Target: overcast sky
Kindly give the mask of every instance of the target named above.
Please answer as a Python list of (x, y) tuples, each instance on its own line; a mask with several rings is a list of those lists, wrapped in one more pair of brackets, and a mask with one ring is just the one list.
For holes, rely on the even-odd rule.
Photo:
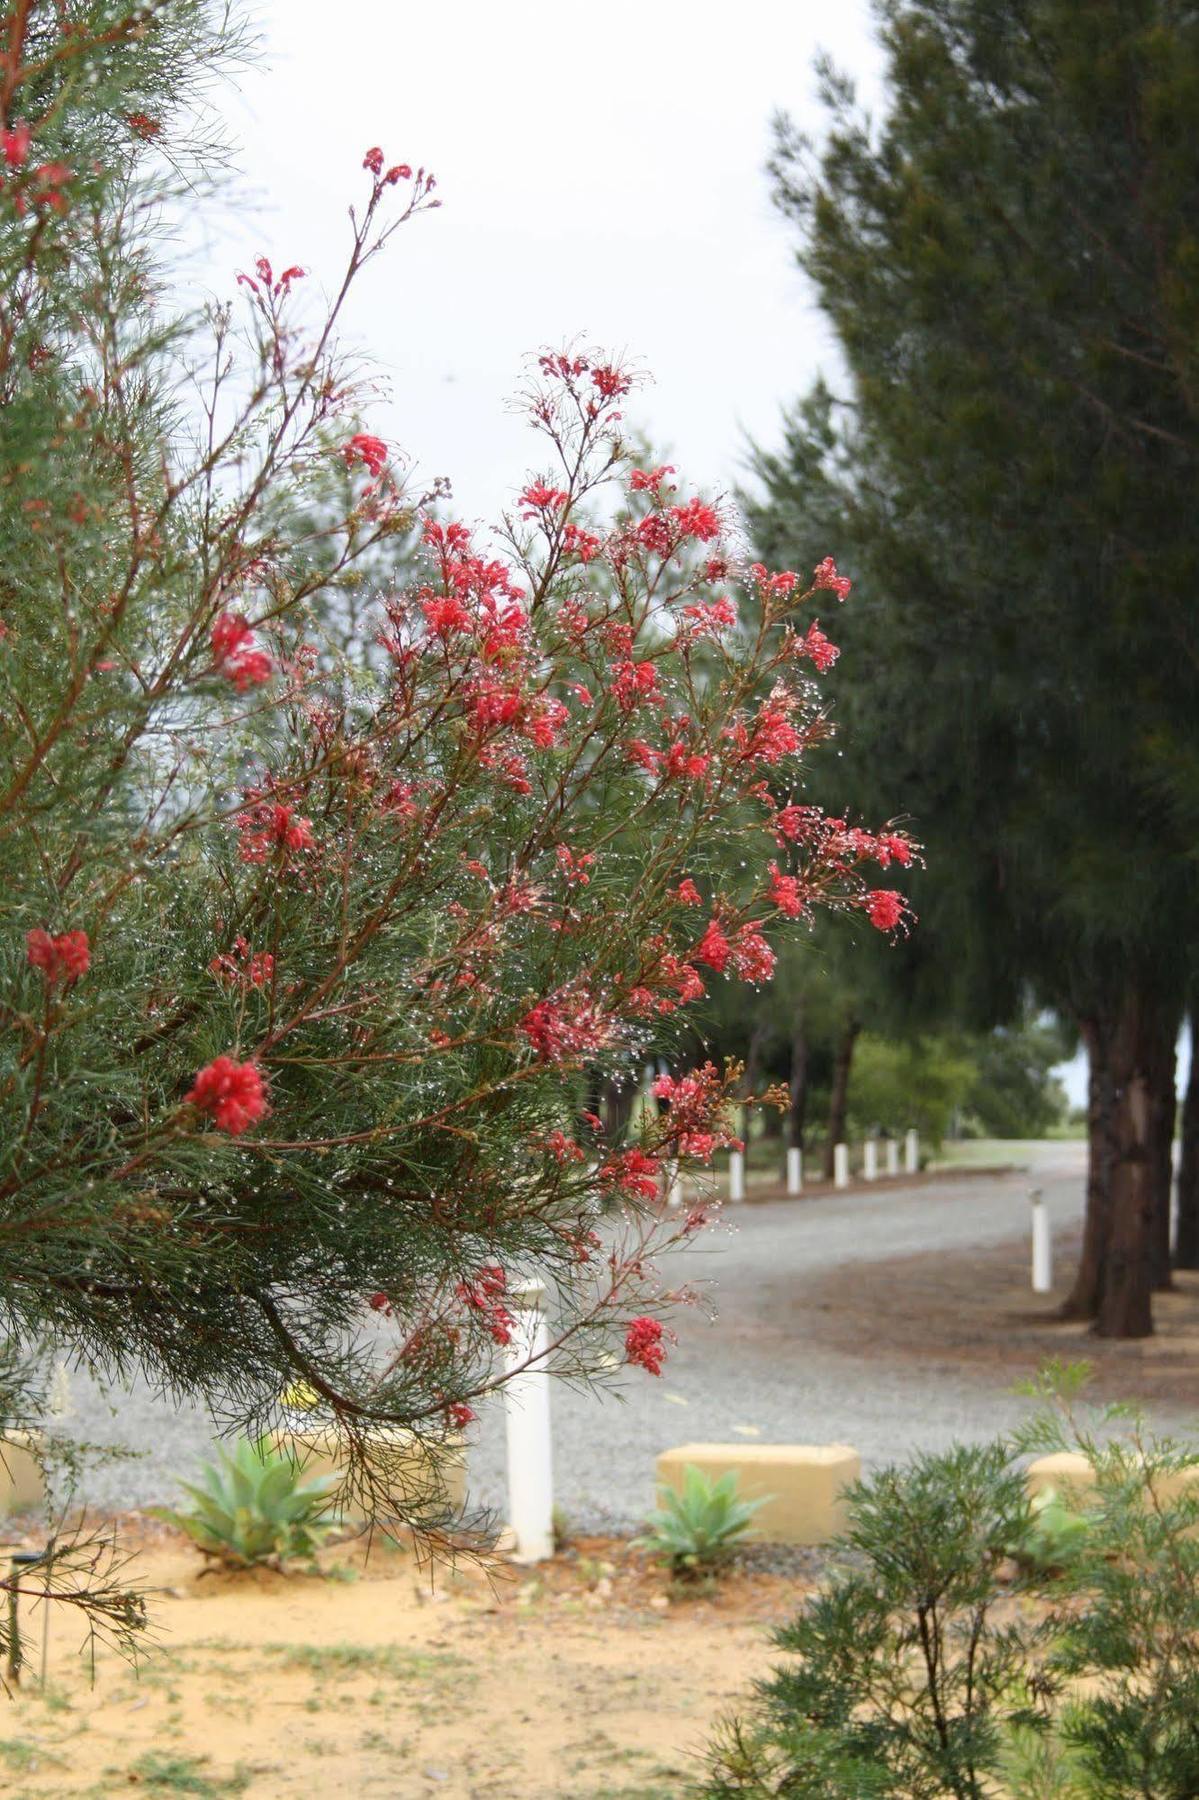
[(374, 0), (256, 0), (263, 60), (241, 80), (231, 119), (242, 144), (245, 198), (209, 233), (202, 276), (220, 294), (260, 250), (280, 265), (299, 261), (327, 284), (337, 279), (347, 240), (346, 205), (366, 191), (361, 159), (368, 146), (436, 172), (443, 208), (407, 227), (363, 280), (350, 314), (350, 335), (388, 373), (394, 398), (369, 421), (413, 455), (423, 473), (449, 475), (467, 518), (492, 516), (536, 458), (535, 440), (504, 410), (526, 353), (579, 335), (641, 361), (655, 376), (634, 415), (698, 486), (728, 486), (738, 475), (746, 430), (766, 441), (776, 436), (780, 404), (835, 358), (793, 260), (786, 224), (772, 214), (764, 171), (771, 113), (781, 106), (816, 124), (811, 61), (821, 47), (860, 78), (864, 96), (876, 96), (879, 64), (866, 0), (689, 8), (608, 0), (602, 7), (520, 0), (450, 0), (405, 6)]

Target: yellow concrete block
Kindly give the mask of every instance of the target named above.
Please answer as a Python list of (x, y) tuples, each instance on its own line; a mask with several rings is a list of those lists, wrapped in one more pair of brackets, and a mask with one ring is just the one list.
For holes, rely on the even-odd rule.
[[(465, 1443), (456, 1436), (435, 1447), (421, 1442), (410, 1432), (397, 1429), (377, 1434), (386, 1443), (388, 1476), (398, 1497), (410, 1493), (424, 1500), (433, 1492), (439, 1503), (459, 1513), (464, 1507), (466, 1491)], [(350, 1520), (363, 1518), (365, 1509), (358, 1497), (340, 1487), (348, 1459), (343, 1445), (334, 1432), (277, 1431), (272, 1439), (276, 1451), (292, 1456), (299, 1463), (304, 1480), (312, 1481), (329, 1476), (339, 1477), (339, 1486), (332, 1491), (333, 1506)]]
[(40, 1443), (41, 1433), (15, 1429), (0, 1434), (0, 1515), (9, 1515), (39, 1507), (45, 1500), (45, 1483), (41, 1468), (30, 1446)]
[(1034, 1497), (1048, 1489), (1052, 1489), (1064, 1499), (1072, 1489), (1081, 1494), (1094, 1486), (1094, 1471), (1086, 1457), (1077, 1452), (1056, 1452), (1039, 1457), (1029, 1464), (1026, 1471), (1026, 1484), (1030, 1497)]
[(732, 1470), (738, 1475), (738, 1497), (749, 1500), (770, 1496), (754, 1516), (756, 1535), (767, 1541), (808, 1545), (825, 1542), (843, 1529), (845, 1514), (841, 1491), (861, 1475), (860, 1455), (850, 1446), (711, 1444), (687, 1444), (660, 1454), (656, 1466), (658, 1484), (682, 1491), (686, 1467), (695, 1466), (713, 1481)]
[[(1051, 1487), (1066, 1500), (1072, 1490), (1082, 1501), (1095, 1484), (1094, 1470), (1087, 1458), (1078, 1452), (1056, 1452), (1036, 1459), (1027, 1466), (1026, 1479), (1029, 1495), (1033, 1496)], [(1190, 1467), (1178, 1471), (1164, 1472), (1155, 1479), (1155, 1486), (1161, 1500), (1168, 1502), (1199, 1481), (1199, 1467)]]

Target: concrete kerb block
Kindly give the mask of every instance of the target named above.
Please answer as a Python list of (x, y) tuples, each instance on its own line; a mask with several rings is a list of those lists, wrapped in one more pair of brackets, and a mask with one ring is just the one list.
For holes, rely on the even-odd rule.
[[(1068, 1504), (1073, 1494), (1081, 1505), (1085, 1505), (1087, 1493), (1095, 1487), (1095, 1471), (1088, 1459), (1079, 1452), (1056, 1452), (1034, 1459), (1024, 1472), (1030, 1498), (1051, 1489)], [(1164, 1471), (1156, 1478), (1155, 1487), (1161, 1501), (1170, 1502), (1185, 1490), (1199, 1484), (1199, 1467), (1189, 1467), (1175, 1471)]]
[(713, 1481), (732, 1470), (738, 1477), (738, 1497), (747, 1500), (765, 1498), (765, 1503), (755, 1514), (754, 1523), (757, 1540), (805, 1545), (821, 1544), (836, 1535), (846, 1523), (842, 1491), (860, 1477), (861, 1461), (858, 1452), (847, 1445), (763, 1445), (691, 1443), (667, 1450), (656, 1458), (657, 1484), (682, 1492), (687, 1466), (695, 1466)]
[(0, 1517), (23, 1512), (42, 1506), (46, 1496), (44, 1473), (35, 1452), (43, 1440), (40, 1432), (14, 1428), (0, 1434)]

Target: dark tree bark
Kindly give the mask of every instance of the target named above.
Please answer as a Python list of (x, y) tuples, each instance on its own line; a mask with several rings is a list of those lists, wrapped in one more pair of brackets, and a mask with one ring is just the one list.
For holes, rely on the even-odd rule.
[(1153, 1148), (1153, 1286), (1156, 1291), (1168, 1290), (1173, 1284), (1171, 1274), (1171, 1209), (1173, 1182), (1173, 1141), (1177, 1115), (1177, 1040), (1180, 1021), (1177, 1012), (1164, 1009), (1151, 1097)]
[(836, 1050), (831, 1091), (827, 1138), (824, 1148), (823, 1175), (825, 1180), (832, 1180), (834, 1175), (835, 1146), (844, 1140), (847, 1112), (849, 1081), (855, 1044), (861, 1029), (861, 1022), (851, 1016), (846, 1022)]
[[(769, 1036), (769, 1026), (756, 1022), (752, 1029), (741, 1086), (742, 1095), (748, 1098), (755, 1093), (761, 1078), (764, 1053)], [(751, 1114), (746, 1105), (742, 1109), (741, 1134), (746, 1146), (746, 1160), (747, 1166)]]
[(1152, 1335), (1155, 1168), (1158, 1135), (1155, 1129), (1154, 1076), (1160, 1069), (1160, 1041), (1170, 1009), (1159, 1004), (1138, 983), (1128, 983), (1111, 1043), (1111, 1067), (1115, 1101), (1115, 1151), (1111, 1182), (1110, 1214), (1102, 1287), (1094, 1328), (1099, 1337), (1138, 1338)]
[(788, 1140), (789, 1148), (805, 1149), (805, 1138), (808, 1091), (808, 1043), (806, 1031), (806, 999), (801, 994), (796, 1003), (792, 1027), (789, 1091)]
[(1199, 1030), (1199, 1000), (1193, 998), (1188, 1012), (1191, 1040), (1191, 1059), (1189, 1076), (1181, 1113), (1180, 1154), (1177, 1184), (1177, 1226), (1174, 1261), (1176, 1268), (1190, 1270), (1199, 1269), (1199, 1059), (1197, 1037)]
[(1078, 1023), (1088, 1057), (1088, 1100), (1087, 1111), (1088, 1167), (1083, 1241), (1074, 1283), (1062, 1307), (1063, 1318), (1091, 1321), (1099, 1314), (1110, 1222), (1112, 1172), (1115, 1158), (1115, 1096), (1111, 1064), (1111, 1021), (1097, 1010), (1092, 1016), (1080, 1018)]

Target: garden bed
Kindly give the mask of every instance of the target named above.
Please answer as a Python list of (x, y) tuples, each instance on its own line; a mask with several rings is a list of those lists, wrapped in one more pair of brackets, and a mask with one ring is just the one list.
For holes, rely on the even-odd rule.
[(92, 1686), (71, 1620), (53, 1620), (46, 1694), (38, 1690), (40, 1617), (25, 1613), (35, 1646), (25, 1685), (0, 1718), (0, 1768), (13, 1795), (101, 1798), (128, 1791), (269, 1800), (378, 1794), (397, 1800), (437, 1795), (462, 1800), (509, 1800), (533, 1792), (552, 1800), (676, 1800), (715, 1717), (770, 1665), (768, 1628), (786, 1618), (815, 1578), (819, 1560), (810, 1553), (752, 1551), (713, 1588), (681, 1591), (625, 1539), (582, 1539), (538, 1569), (465, 1562), (431, 1580), (408, 1555), (376, 1542), (368, 1558), (360, 1539), (323, 1552), (320, 1574), (201, 1573), (201, 1560), (172, 1533), (135, 1517), (122, 1522), (122, 1541), (135, 1551), (134, 1578), (152, 1588), (156, 1645), (138, 1674), (101, 1649)]

